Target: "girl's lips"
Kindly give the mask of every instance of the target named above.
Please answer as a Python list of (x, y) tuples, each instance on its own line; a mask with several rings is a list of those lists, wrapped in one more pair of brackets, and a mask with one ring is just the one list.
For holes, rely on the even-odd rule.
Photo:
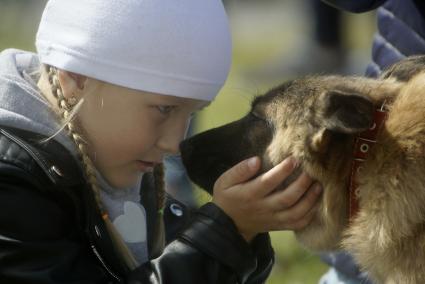
[(136, 163), (139, 170), (145, 172), (150, 171), (148, 172), (153, 171), (153, 167), (158, 163), (145, 161), (139, 160), (137, 160)]

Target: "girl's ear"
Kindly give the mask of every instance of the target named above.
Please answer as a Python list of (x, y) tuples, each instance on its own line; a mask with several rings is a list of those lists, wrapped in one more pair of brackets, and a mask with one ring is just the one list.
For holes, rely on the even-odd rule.
[(79, 100), (82, 96), (86, 85), (87, 79), (87, 77), (83, 75), (78, 74), (63, 70), (58, 70), (58, 77), (63, 93), (63, 94), (66, 99), (71, 99), (69, 98), (73, 97)]

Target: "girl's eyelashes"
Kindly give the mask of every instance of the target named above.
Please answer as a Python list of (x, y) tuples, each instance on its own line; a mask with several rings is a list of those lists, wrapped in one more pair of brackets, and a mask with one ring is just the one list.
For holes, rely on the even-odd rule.
[(168, 114), (173, 110), (177, 107), (176, 106), (168, 105), (160, 105), (156, 106), (157, 110), (163, 115), (167, 115)]

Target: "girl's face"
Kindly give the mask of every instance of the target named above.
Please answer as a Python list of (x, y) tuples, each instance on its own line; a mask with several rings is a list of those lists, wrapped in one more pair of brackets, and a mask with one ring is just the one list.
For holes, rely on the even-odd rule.
[(205, 106), (207, 102), (199, 100), (162, 95), (138, 91), (105, 83), (97, 82), (98, 86), (88, 93), (84, 94), (85, 101), (78, 115), (78, 120), (84, 131), (83, 136), (88, 138), (90, 147), (90, 155), (96, 167), (107, 181), (114, 187), (123, 188), (134, 185), (143, 172), (152, 171), (153, 166), (162, 162), (165, 154), (177, 154), (179, 150), (179, 144), (185, 136), (191, 116), (194, 112)]

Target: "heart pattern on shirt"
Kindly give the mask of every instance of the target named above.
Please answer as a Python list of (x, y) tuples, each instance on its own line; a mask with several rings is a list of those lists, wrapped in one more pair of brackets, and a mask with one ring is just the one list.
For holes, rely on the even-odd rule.
[(121, 235), (124, 241), (128, 243), (135, 243), (146, 242), (146, 215), (144, 210), (137, 203), (129, 201), (125, 201), (124, 204), (124, 214), (117, 217), (113, 222), (114, 225), (118, 231)]

